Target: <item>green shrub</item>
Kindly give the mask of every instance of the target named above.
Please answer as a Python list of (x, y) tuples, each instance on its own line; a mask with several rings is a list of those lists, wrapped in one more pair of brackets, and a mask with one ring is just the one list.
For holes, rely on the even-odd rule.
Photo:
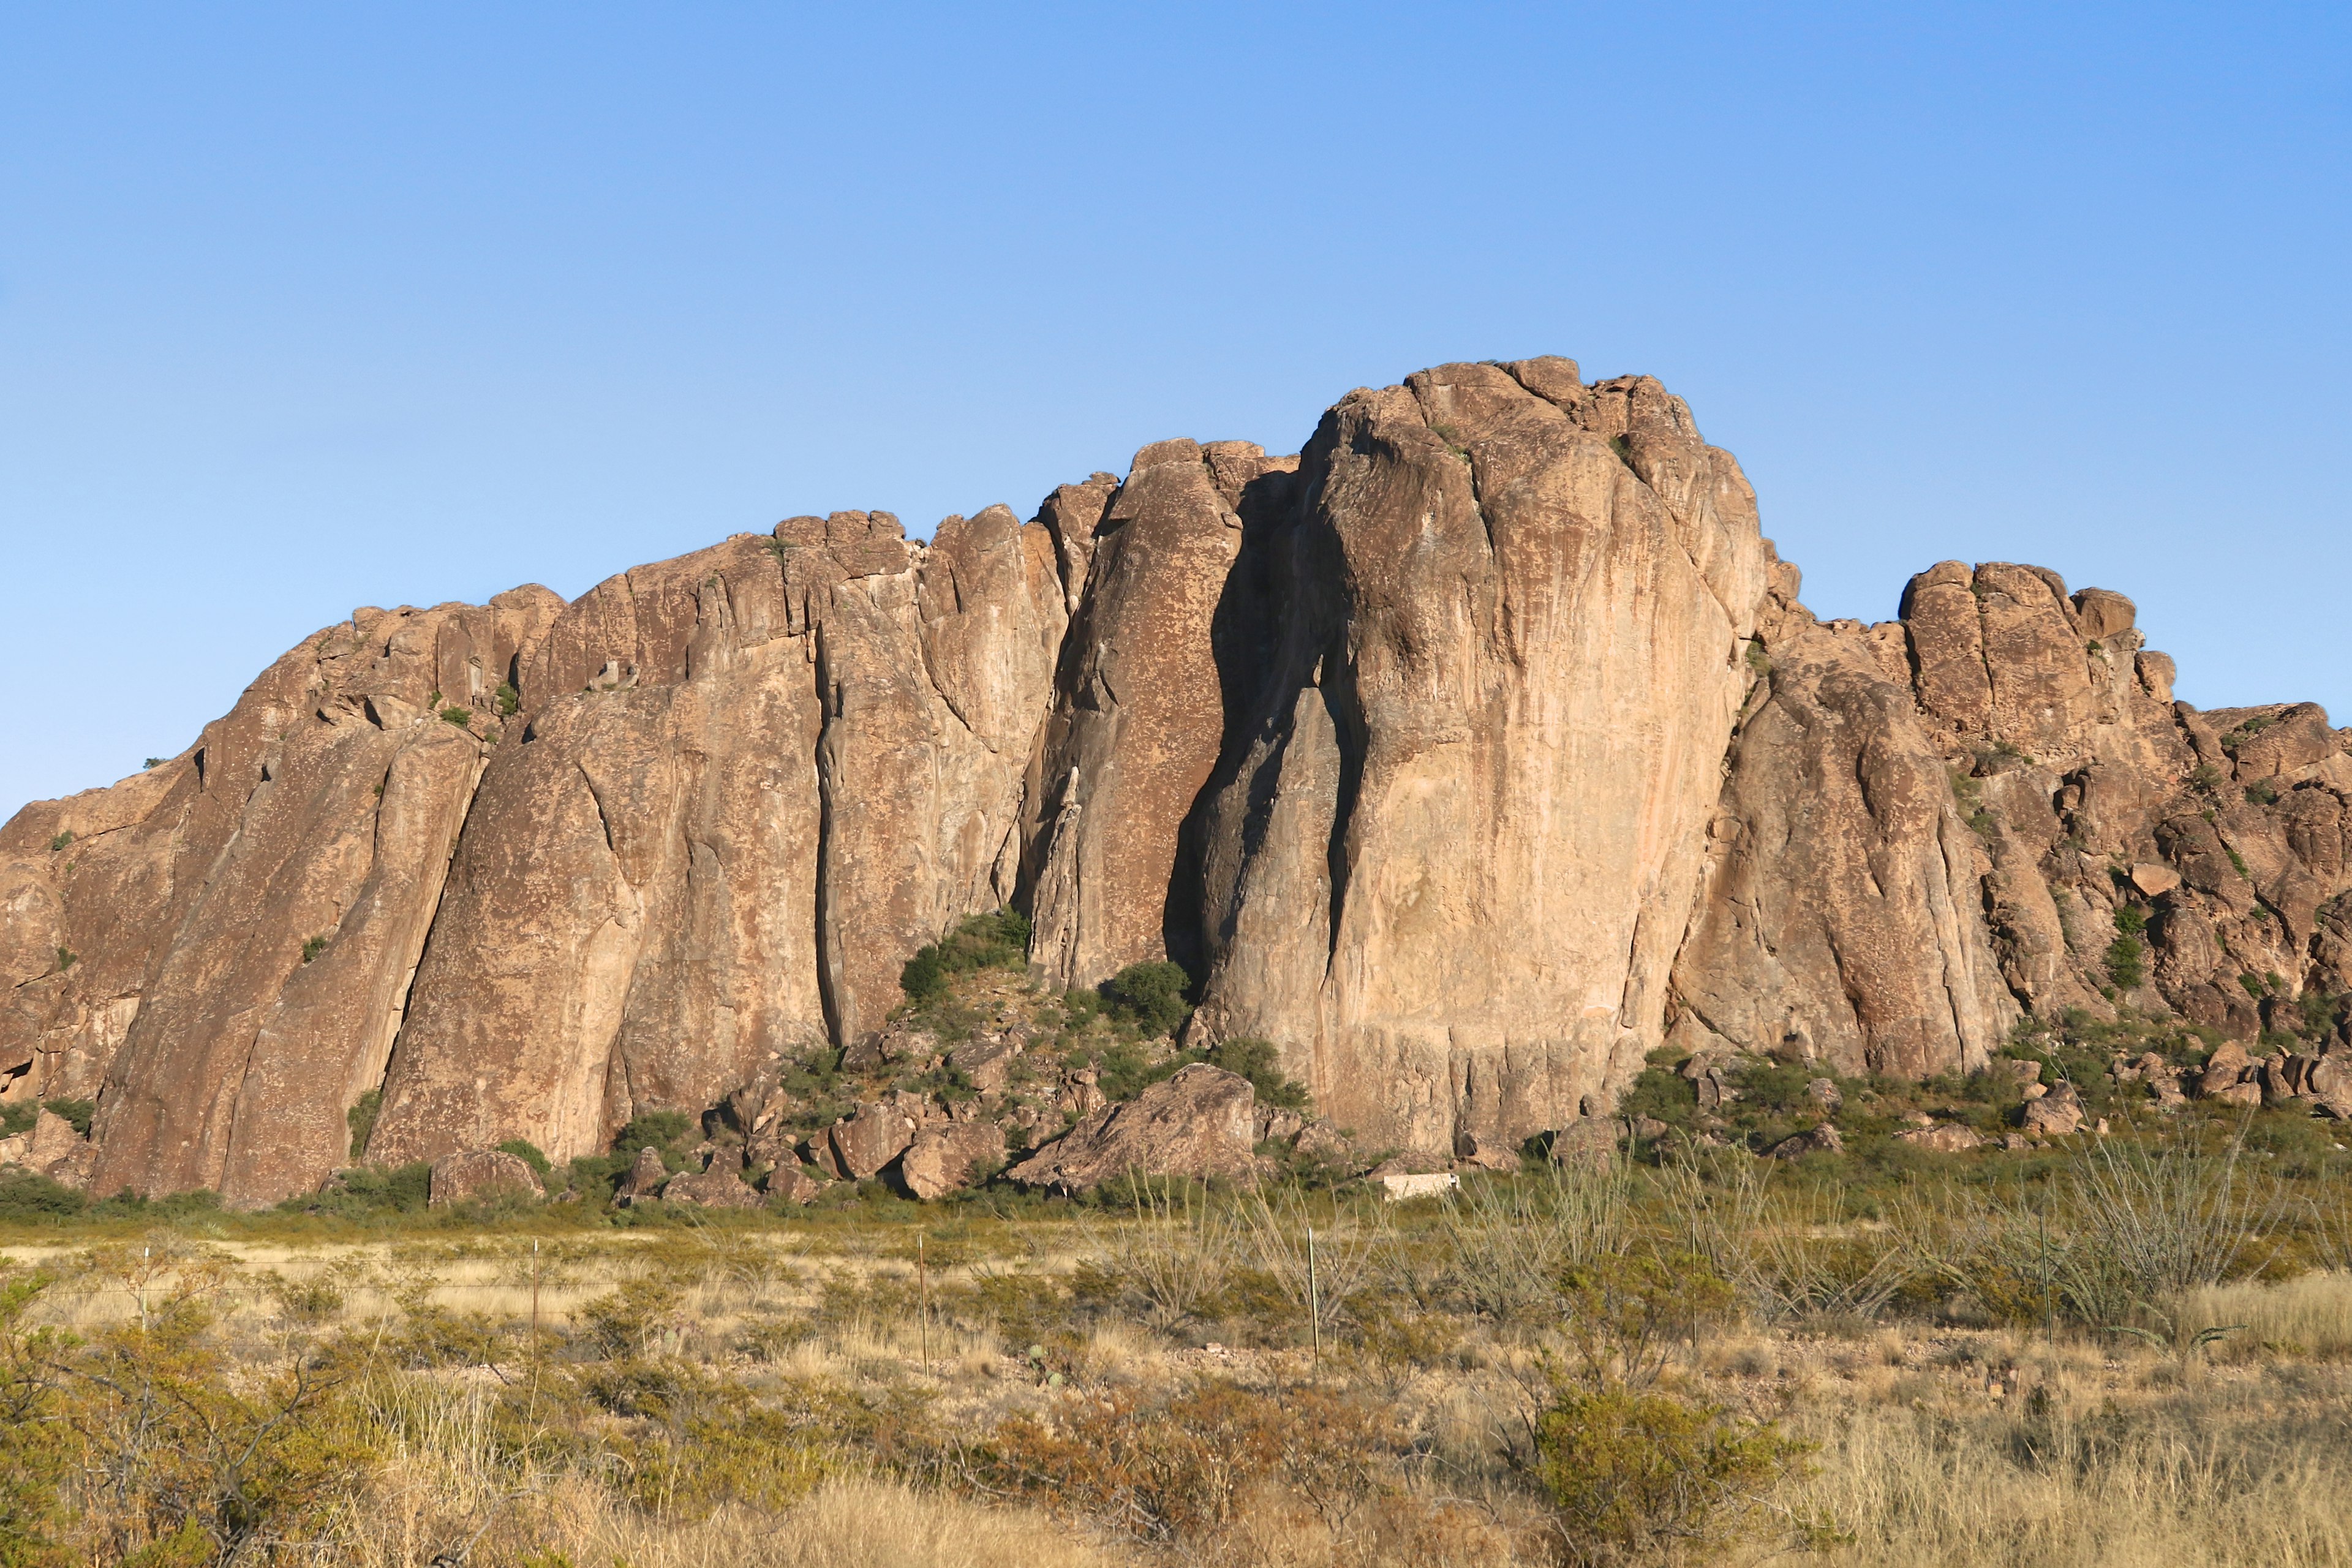
[(1654, 1065), (1645, 1068), (1620, 1100), (1617, 1112), (1627, 1119), (1647, 1117), (1687, 1131), (1693, 1127), (1697, 1107), (1696, 1086), (1665, 1065)]
[(1597, 1565), (1685, 1563), (1706, 1560), (1751, 1537), (1775, 1485), (1796, 1471), (1809, 1447), (1784, 1436), (1775, 1424), (1739, 1417), (1717, 1405), (1692, 1403), (1666, 1394), (1612, 1386), (1561, 1390), (1541, 1417), (1537, 1435), (1539, 1479), (1559, 1520), (1569, 1563)]
[(30, 1131), (37, 1121), (38, 1107), (30, 1101), (0, 1106), (0, 1137), (16, 1136)]
[(472, 712), (468, 710), (452, 705), (440, 710), (439, 717), (445, 721), (459, 727), (466, 727), (470, 725), (473, 716)]
[(692, 1161), (688, 1149), (699, 1139), (699, 1121), (680, 1110), (657, 1109), (640, 1111), (618, 1131), (611, 1144), (614, 1156), (622, 1160), (624, 1171), (644, 1147), (654, 1147), (669, 1171), (684, 1170)]
[(2107, 948), (2105, 957), (2105, 967), (2114, 984), (2120, 989), (2129, 990), (2138, 987), (2144, 981), (2144, 945), (2136, 936), (2119, 935)]
[(89, 1100), (54, 1099), (44, 1102), (43, 1109), (68, 1122), (79, 1136), (87, 1138), (89, 1134), (94, 1116), (95, 1103)]
[(921, 948), (902, 968), (900, 984), (907, 995), (919, 1003), (935, 1000), (946, 992), (949, 975), (988, 968), (1021, 969), (1025, 963), (1031, 927), (1028, 918), (1011, 909), (1001, 909), (993, 913), (969, 917), (940, 942)]
[(326, 935), (318, 935), (306, 940), (301, 950), (301, 962), (305, 964), (311, 963), (328, 947), (330, 940)]
[(525, 1139), (517, 1138), (505, 1141), (497, 1145), (499, 1151), (516, 1156), (530, 1166), (544, 1184), (551, 1179), (552, 1168), (551, 1162), (535, 1144)]
[(142, 767), (142, 771), (149, 770), (168, 761), (170, 759), (156, 757), (150, 757), (145, 759)]
[(1185, 994), (1192, 983), (1182, 967), (1166, 961), (1129, 965), (1097, 988), (1108, 1012), (1118, 1020), (1132, 1023), (1146, 1039), (1171, 1035), (1184, 1024), (1192, 1010)]
[(512, 717), (520, 709), (520, 693), (510, 682), (502, 681), (498, 688), (496, 695), (498, 711), (501, 717)]
[(69, 830), (59, 832), (51, 841), (49, 847), (52, 852), (61, 852), (75, 841), (75, 834)]
[(346, 1122), (351, 1133), (349, 1157), (355, 1160), (363, 1157), (366, 1147), (381, 1110), (383, 1096), (381, 1089), (371, 1089), (362, 1093), (346, 1111)]
[(61, 973), (71, 968), (79, 956), (62, 945), (56, 950), (56, 956), (58, 973)]
[(0, 1169), (0, 1222), (28, 1223), (52, 1223), (74, 1216), (89, 1205), (86, 1195), (42, 1175), (17, 1168)]
[(2114, 918), (2116, 930), (2123, 935), (2138, 937), (2146, 929), (2146, 917), (2144, 911), (2136, 905), (2125, 904), (2116, 910)]
[(2245, 788), (2244, 795), (2248, 803), (2264, 806), (2275, 805), (2280, 797), (2273, 783), (2267, 779), (2262, 779)]
[(1239, 1037), (1219, 1043), (1208, 1051), (1206, 1058), (1211, 1065), (1247, 1079), (1253, 1084), (1262, 1103), (1296, 1110), (1308, 1110), (1310, 1100), (1307, 1088), (1281, 1074), (1278, 1049), (1272, 1042), (1254, 1037)]

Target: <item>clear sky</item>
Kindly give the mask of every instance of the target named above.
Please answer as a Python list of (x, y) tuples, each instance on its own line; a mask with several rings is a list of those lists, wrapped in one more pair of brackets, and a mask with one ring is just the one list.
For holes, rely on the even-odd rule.
[(54, 5), (0, 0), (0, 807), (105, 783), (186, 745), (276, 654), (359, 605), (474, 600), (529, 580), (572, 596), (610, 573), (805, 510), (887, 507), (916, 531), (1001, 500), (1027, 516), (1046, 490), (1175, 434), (1295, 447), (1339, 395), (1446, 360), (1567, 353), (1591, 376), (1647, 371), (1689, 399), (1708, 437), (1739, 454), (1818, 613), (1886, 617), (1907, 574), (1941, 558), (2025, 560), (2130, 594), (2200, 705), (2310, 698), (2352, 723), (2347, 465), (2352, 6), (2336, 5)]

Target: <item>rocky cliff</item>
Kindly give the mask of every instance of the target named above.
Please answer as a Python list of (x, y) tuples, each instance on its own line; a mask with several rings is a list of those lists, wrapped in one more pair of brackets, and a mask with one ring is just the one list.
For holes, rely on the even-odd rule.
[(1033, 916), (1032, 971), (1060, 987), (1172, 958), (1200, 983), (1192, 1040), (1258, 1037), (1361, 1143), (1478, 1158), (1603, 1111), (1658, 1045), (1756, 1052), (1910, 1076), (1980, 1068), (2029, 1011), (2172, 1012), (2252, 1040), (2278, 1011), (2352, 989), (2346, 839), (2352, 742), (2307, 703), (2202, 714), (2171, 699), (2171, 661), (2144, 647), (2129, 600), (2026, 565), (1942, 563), (1913, 579), (1888, 623), (1818, 622), (1766, 539), (1740, 468), (1654, 380), (1583, 383), (1570, 361), (1445, 366), (1340, 400), (1294, 458), (1241, 442), (1169, 441), (1050, 497), (1029, 523), (995, 506), (911, 543), (886, 512), (805, 517), (610, 579), (570, 605), (536, 587), (474, 606), (360, 611), (282, 658), (184, 754), (111, 787), (27, 807), (0, 830), (0, 1100), (96, 1100), (88, 1144), (45, 1143), (47, 1169), (103, 1192), (213, 1187), (240, 1205), (305, 1193), (354, 1157), (407, 1162), (527, 1138), (556, 1159), (599, 1150), (640, 1111), (708, 1109), (772, 1083), (779, 1062), (883, 1030), (906, 959), (968, 916), (1012, 903)]

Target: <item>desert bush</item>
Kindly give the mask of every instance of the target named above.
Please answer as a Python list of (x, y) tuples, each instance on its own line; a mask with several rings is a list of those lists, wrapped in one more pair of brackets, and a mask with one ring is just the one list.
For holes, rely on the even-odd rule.
[(89, 1206), (87, 1195), (41, 1174), (18, 1168), (0, 1169), (0, 1222), (37, 1225), (55, 1224), (80, 1214)]
[(1155, 962), (1128, 965), (1097, 988), (1108, 1012), (1115, 1018), (1133, 1025), (1145, 1039), (1174, 1035), (1190, 1016), (1191, 1007), (1185, 996), (1192, 983), (1183, 968), (1171, 963)]
[(1799, 1188), (1777, 1174), (1775, 1166), (1734, 1151), (1693, 1151), (1659, 1171), (1658, 1194), (1674, 1248), (1701, 1261), (1715, 1276), (1728, 1282), (1749, 1309), (1769, 1323), (1811, 1316), (1871, 1319), (1903, 1291), (1913, 1277), (1916, 1262), (1899, 1235), (1853, 1225), (1838, 1213), (1833, 1196), (1817, 1188)]
[(1095, 1255), (1080, 1266), (1079, 1289), (1091, 1294), (1134, 1297), (1145, 1321), (1164, 1331), (1212, 1310), (1230, 1282), (1241, 1237), (1230, 1207), (1214, 1202), (1191, 1182), (1147, 1181), (1131, 1173), (1122, 1184), (1136, 1217), (1127, 1220), (1087, 1222)]
[(1443, 1284), (1447, 1295), (1475, 1314), (1496, 1322), (1549, 1321), (1557, 1318), (1562, 1277), (1568, 1270), (1592, 1263), (1627, 1245), (1632, 1228), (1630, 1167), (1613, 1160), (1603, 1168), (1567, 1163), (1514, 1177), (1472, 1177), (1445, 1197), (1435, 1229), (1449, 1263)]
[(381, 1112), (383, 1096), (380, 1089), (363, 1091), (346, 1111), (347, 1127), (350, 1132), (348, 1156), (355, 1161), (364, 1157), (366, 1145)]
[(1106, 1396), (1066, 1395), (1041, 1415), (1013, 1415), (1000, 1422), (978, 1452), (977, 1469), (989, 1481), (1054, 1507), (1081, 1512), (1119, 1534), (1150, 1542), (1205, 1542), (1231, 1526), (1245, 1489), (1270, 1482), (1301, 1500), (1335, 1528), (1388, 1484), (1398, 1435), (1390, 1417), (1370, 1406), (1317, 1387), (1293, 1388), (1276, 1395), (1212, 1379), (1155, 1402), (1121, 1389)]
[(1363, 1226), (1347, 1224), (1342, 1214), (1317, 1232), (1317, 1212), (1308, 1199), (1296, 1188), (1269, 1189), (1263, 1185), (1246, 1200), (1243, 1211), (1245, 1243), (1256, 1273), (1277, 1291), (1318, 1343), (1329, 1340), (1370, 1280), (1376, 1260), (1378, 1237)]
[(1305, 1087), (1281, 1073), (1279, 1049), (1271, 1041), (1252, 1037), (1239, 1037), (1220, 1042), (1208, 1050), (1204, 1058), (1212, 1065), (1246, 1079), (1253, 1084), (1260, 1103), (1302, 1111), (1309, 1107), (1309, 1096)]
[(2079, 1158), (2066, 1178), (2063, 1245), (2055, 1252), (2056, 1287), (2074, 1312), (2092, 1324), (2123, 1323), (2152, 1306), (2240, 1276), (2260, 1264), (2268, 1240), (2285, 1218), (2287, 1196), (2280, 1184), (2246, 1170), (2242, 1163), (2243, 1131), (2217, 1151), (2207, 1150), (2191, 1131), (2152, 1144), (2124, 1137), (2098, 1140)]
[(1537, 1441), (1539, 1478), (1557, 1513), (1562, 1556), (1570, 1563), (1607, 1568), (1703, 1562), (1751, 1535), (1772, 1491), (1800, 1468), (1809, 1447), (1785, 1436), (1776, 1424), (1739, 1417), (1717, 1405), (1690, 1402), (1672, 1394), (1608, 1385), (1564, 1387), (1540, 1418)]
[(968, 917), (939, 942), (923, 947), (903, 965), (899, 984), (907, 995), (918, 1003), (934, 1001), (945, 994), (950, 975), (988, 968), (1018, 969), (1024, 963), (1031, 931), (1027, 917), (1008, 908), (992, 913)]

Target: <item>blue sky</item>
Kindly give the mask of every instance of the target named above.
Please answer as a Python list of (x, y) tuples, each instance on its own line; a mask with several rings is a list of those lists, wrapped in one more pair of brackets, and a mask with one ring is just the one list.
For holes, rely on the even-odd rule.
[(358, 605), (473, 600), (529, 580), (573, 595), (610, 573), (805, 510), (882, 506), (922, 533), (944, 512), (1014, 505), (1174, 434), (1295, 447), (1336, 396), (1445, 360), (1566, 353), (1591, 374), (1657, 374), (1742, 460), (1817, 612), (1884, 618), (1910, 573), (1941, 558), (2026, 560), (2132, 595), (2196, 703), (2315, 699), (2352, 723), (2344, 603), (2352, 543), (2345, 490), (2352, 8), (2315, 6), (1189, 6), (55, 5), (0, 3), (0, 807), (108, 782), (188, 742), (277, 653)]

